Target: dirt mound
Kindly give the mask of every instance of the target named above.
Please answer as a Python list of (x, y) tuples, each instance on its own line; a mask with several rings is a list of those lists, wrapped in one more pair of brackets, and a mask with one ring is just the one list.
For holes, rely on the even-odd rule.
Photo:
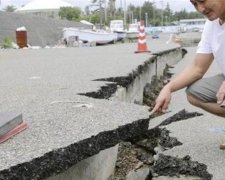
[(65, 27), (77, 27), (86, 28), (87, 26), (82, 24), (78, 22), (74, 22), (65, 20), (60, 20), (51, 18), (43, 17), (27, 14), (12, 13), (4, 12), (0, 12), (0, 22), (1, 26), (0, 31), (0, 46), (2, 46), (4, 38), (8, 37), (8, 38), (12, 39), (12, 41), (16, 42), (16, 35), (15, 30), (19, 27), (25, 26), (27, 30), (28, 45), (29, 44), (33, 46), (41, 46), (43, 47), (47, 45), (52, 46), (58, 44), (60, 40), (61, 42), (62, 36), (62, 29)]

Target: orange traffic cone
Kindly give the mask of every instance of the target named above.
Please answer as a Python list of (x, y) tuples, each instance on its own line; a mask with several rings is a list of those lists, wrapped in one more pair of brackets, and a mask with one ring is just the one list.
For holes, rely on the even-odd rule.
[(150, 52), (152, 51), (148, 50), (146, 42), (145, 34), (144, 21), (142, 20), (140, 21), (141, 25), (140, 23), (140, 29), (138, 42), (137, 51), (134, 52), (136, 53)]

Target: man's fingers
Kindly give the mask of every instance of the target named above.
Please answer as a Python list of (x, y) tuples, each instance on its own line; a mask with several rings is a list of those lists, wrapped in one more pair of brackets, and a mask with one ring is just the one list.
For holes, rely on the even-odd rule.
[(165, 112), (167, 110), (169, 102), (170, 102), (171, 97), (171, 93), (169, 89), (164, 88), (160, 93), (158, 97), (155, 102), (156, 102), (156, 103), (152, 111), (151, 112), (151, 113), (158, 112)]
[(168, 104), (169, 106), (170, 99), (166, 99), (166, 100), (163, 105), (162, 108), (163, 113), (164, 112), (168, 109)]
[(165, 112), (168, 108), (168, 103), (164, 103), (163, 107), (162, 108), (162, 112)]
[(217, 92), (217, 103), (220, 104), (223, 102), (225, 95), (223, 92), (219, 92), (218, 94)]
[(160, 108), (161, 105), (158, 103), (156, 103), (156, 104), (151, 112), (151, 114), (155, 112), (158, 112)]
[(220, 87), (220, 88), (216, 96), (217, 98), (217, 103), (220, 104), (224, 101), (225, 95), (225, 80)]
[(151, 112), (151, 113), (158, 112), (162, 112), (162, 107), (163, 109), (164, 103), (166, 101), (159, 100), (155, 102), (157, 103), (156, 104)]

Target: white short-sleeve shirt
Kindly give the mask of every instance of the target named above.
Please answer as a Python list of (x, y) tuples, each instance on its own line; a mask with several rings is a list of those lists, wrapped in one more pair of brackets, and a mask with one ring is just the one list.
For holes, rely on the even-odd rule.
[(216, 62), (217, 62), (223, 73), (225, 76), (225, 23), (221, 25), (220, 26), (219, 19), (215, 19), (217, 20), (211, 21), (207, 20), (202, 34), (201, 40), (199, 44), (197, 49), (197, 53), (211, 54), (212, 53)]

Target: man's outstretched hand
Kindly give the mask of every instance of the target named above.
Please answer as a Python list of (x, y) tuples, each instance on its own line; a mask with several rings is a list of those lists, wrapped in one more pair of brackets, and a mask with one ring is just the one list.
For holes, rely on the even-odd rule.
[(155, 102), (155, 105), (153, 109), (151, 110), (151, 114), (157, 112), (166, 112), (167, 109), (171, 99), (171, 92), (170, 90), (166, 85), (161, 91)]

